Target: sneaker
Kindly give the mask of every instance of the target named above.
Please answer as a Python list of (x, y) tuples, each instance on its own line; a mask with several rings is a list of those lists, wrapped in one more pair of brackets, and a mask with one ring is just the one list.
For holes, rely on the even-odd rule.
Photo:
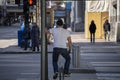
[(70, 77), (71, 73), (66, 73), (65, 72), (64, 77)]
[(54, 72), (53, 79), (57, 79), (58, 75), (58, 72), (56, 72), (55, 74)]

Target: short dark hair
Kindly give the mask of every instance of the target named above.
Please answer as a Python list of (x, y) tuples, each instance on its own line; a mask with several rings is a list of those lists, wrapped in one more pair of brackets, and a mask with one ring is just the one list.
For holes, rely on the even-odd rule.
[(66, 24), (63, 24), (63, 28), (66, 29), (67, 29), (67, 28)]
[(63, 23), (62, 19), (58, 19), (57, 24), (58, 26), (62, 26), (63, 24)]

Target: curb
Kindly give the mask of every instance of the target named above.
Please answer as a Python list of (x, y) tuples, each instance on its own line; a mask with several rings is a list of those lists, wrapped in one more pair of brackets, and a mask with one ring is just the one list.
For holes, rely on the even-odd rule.
[[(26, 52), (18, 52), (8, 51), (6, 52), (0, 52), (0, 54), (32, 54), (36, 53), (39, 54), (40, 53), (41, 55), (41, 52), (30, 52), (32, 51)], [(50, 53), (54, 53), (52, 52), (47, 52)]]
[(74, 73), (96, 73), (96, 70), (92, 69), (83, 69), (77, 68), (78, 69), (74, 68), (73, 68), (69, 70), (71, 71), (69, 72)]

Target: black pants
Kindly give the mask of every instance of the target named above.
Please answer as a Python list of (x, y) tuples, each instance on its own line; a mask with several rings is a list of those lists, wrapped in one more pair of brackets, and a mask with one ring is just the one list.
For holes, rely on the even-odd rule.
[(64, 68), (64, 73), (68, 73), (69, 72), (70, 60), (70, 56), (67, 50), (68, 49), (60, 48), (54, 48), (53, 51), (53, 58), (52, 56), (53, 60), (53, 65), (54, 73), (57, 72), (58, 72), (58, 63), (57, 65), (59, 55), (61, 54), (65, 59)]
[(28, 40), (30, 39), (25, 39), (25, 43), (24, 50), (27, 50), (28, 46)]
[(37, 51), (39, 51), (39, 44), (38, 46), (34, 46), (32, 47), (33, 49), (31, 50), (35, 51), (37, 47)]
[(90, 33), (90, 42), (93, 43), (95, 42), (95, 33)]
[(108, 38), (108, 41), (110, 41), (110, 31), (106, 31), (104, 32), (105, 42)]

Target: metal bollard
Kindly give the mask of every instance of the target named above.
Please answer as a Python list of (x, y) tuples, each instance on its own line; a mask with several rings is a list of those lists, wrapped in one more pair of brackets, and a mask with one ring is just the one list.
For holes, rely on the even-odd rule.
[(80, 46), (78, 45), (73, 45), (72, 50), (72, 60), (73, 68), (80, 68)]

